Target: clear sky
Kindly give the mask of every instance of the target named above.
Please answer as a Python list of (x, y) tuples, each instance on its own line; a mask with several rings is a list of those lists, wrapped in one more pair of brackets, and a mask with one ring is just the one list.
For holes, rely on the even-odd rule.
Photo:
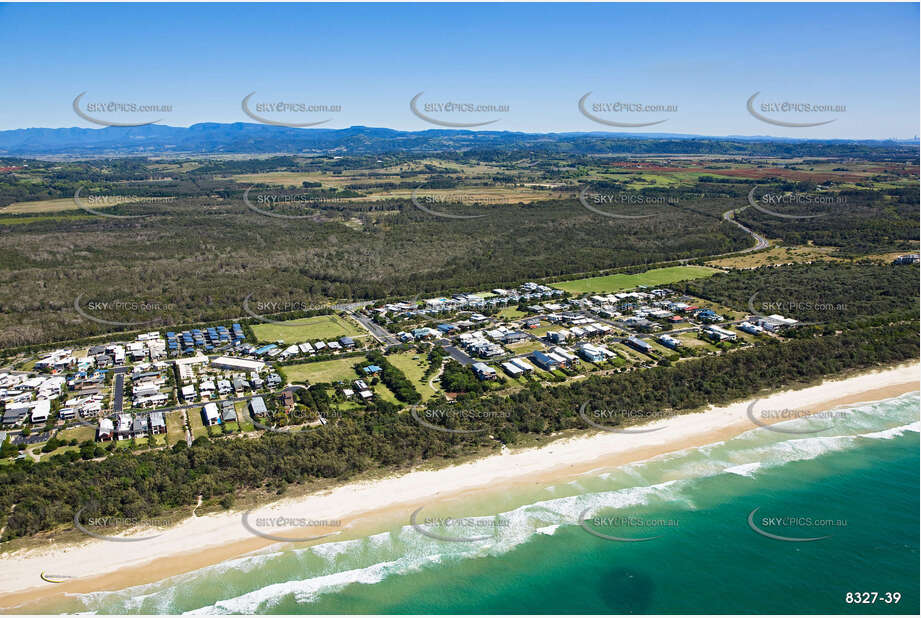
[[(919, 4), (339, 4), (215, 4), (0, 4), (0, 129), (39, 127), (96, 127), (73, 112), (72, 99), (86, 90), (86, 100), (172, 105), (172, 112), (159, 114), (165, 125), (184, 126), (199, 122), (254, 122), (240, 109), (243, 96), (256, 91), (251, 103), (277, 101), (340, 105), (341, 112), (266, 117), (301, 121), (332, 118), (324, 127), (373, 126), (409, 130), (439, 128), (410, 113), (409, 99), (425, 90), (420, 103), (446, 101), (509, 106), (505, 113), (430, 115), (454, 121), (500, 120), (486, 129), (538, 132), (581, 131), (636, 131), (718, 135), (763, 135), (823, 138), (909, 138), (919, 134)], [(577, 101), (591, 90), (589, 103), (623, 102), (677, 107), (670, 113), (596, 113), (617, 121), (668, 120), (651, 128), (623, 129), (600, 125), (580, 113)], [(747, 98), (760, 91), (756, 103), (799, 102), (846, 106), (837, 113), (764, 114), (789, 121), (836, 121), (809, 128), (777, 126), (760, 121), (746, 111)]]

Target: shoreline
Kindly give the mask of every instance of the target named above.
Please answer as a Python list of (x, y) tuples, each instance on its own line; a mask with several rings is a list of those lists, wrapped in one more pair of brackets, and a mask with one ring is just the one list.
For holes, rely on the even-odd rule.
[[(885, 369), (861, 373), (797, 390), (779, 391), (695, 413), (684, 414), (643, 425), (644, 433), (603, 432), (560, 439), (544, 446), (513, 450), (434, 470), (415, 470), (381, 479), (352, 482), (334, 488), (266, 504), (249, 518), (250, 525), (264, 517), (343, 521), (345, 527), (278, 528), (266, 533), (286, 538), (310, 538), (329, 533), (336, 534), (311, 544), (361, 537), (396, 524), (407, 525), (410, 512), (425, 505), (477, 495), (507, 491), (530, 484), (554, 484), (591, 472), (646, 460), (657, 456), (726, 440), (757, 427), (748, 416), (749, 406), (760, 400), (759, 410), (799, 408), (812, 415), (842, 406), (887, 399), (920, 390), (919, 373), (921, 366), (917, 361)], [(292, 544), (253, 535), (243, 524), (241, 510), (187, 518), (152, 540), (122, 543), (89, 540), (81, 543), (19, 550), (0, 557), (0, 612), (13, 613), (35, 602), (47, 603), (64, 594), (123, 589), (153, 582), (268, 549), (285, 548)], [(85, 575), (53, 584), (41, 580), (42, 573)], [(775, 418), (761, 421), (764, 425), (785, 420)], [(131, 531), (139, 539), (150, 532)], [(307, 547), (312, 543), (298, 542), (296, 547)]]

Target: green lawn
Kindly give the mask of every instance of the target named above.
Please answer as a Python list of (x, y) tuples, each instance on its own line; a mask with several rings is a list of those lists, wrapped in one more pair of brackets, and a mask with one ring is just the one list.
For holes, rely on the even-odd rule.
[(94, 219), (95, 215), (75, 215), (66, 217), (44, 216), (16, 217), (0, 217), (0, 225), (8, 225), (25, 224), (50, 221), (61, 221), (70, 222), (76, 220), (83, 220)]
[(639, 352), (621, 343), (613, 343), (607, 347), (628, 361), (633, 363), (640, 362), (649, 361), (650, 357), (648, 355)]
[(191, 427), (193, 440), (201, 436), (208, 436), (207, 427), (203, 424), (202, 411), (202, 406), (196, 406), (187, 410)]
[(147, 439), (148, 441), (152, 440), (153, 442), (152, 447), (167, 446), (167, 436), (160, 434), (156, 435), (150, 435)]
[[(177, 442), (185, 440), (185, 429), (182, 423), (182, 411), (175, 411), (164, 414), (167, 430), (166, 436), (169, 444), (174, 444)], [(190, 413), (197, 409), (194, 408), (189, 410)]]
[(82, 426), (63, 430), (58, 433), (56, 437), (60, 440), (68, 442), (73, 439), (75, 439), (80, 443), (88, 440), (91, 441), (95, 439), (96, 429), (96, 425), (86, 425)]
[(311, 384), (320, 383), (335, 382), (340, 380), (351, 381), (359, 378), (358, 374), (354, 371), (353, 366), (366, 361), (366, 357), (360, 356), (327, 361), (290, 365), (282, 368), (291, 383), (297, 383), (306, 382)]
[(546, 347), (540, 342), (533, 340), (528, 340), (523, 342), (514, 344), (510, 344), (506, 346), (514, 355), (529, 354), (533, 352), (539, 350), (543, 351)]
[(640, 285), (653, 286), (658, 286), (686, 280), (708, 277), (720, 271), (708, 267), (698, 266), (674, 266), (665, 268), (655, 269), (634, 275), (624, 274), (616, 274), (600, 277), (595, 277), (556, 283), (553, 286), (575, 294), (588, 293), (611, 293), (631, 289)]
[(281, 341), (287, 344), (298, 343), (306, 341), (338, 339), (343, 336), (367, 336), (366, 332), (346, 318), (336, 315), (324, 315), (293, 320), (278, 324), (267, 323), (251, 326), (254, 334), (259, 342), (272, 342)]
[(705, 348), (711, 350), (717, 349), (710, 343), (702, 340), (698, 338), (697, 333), (693, 332), (688, 332), (677, 335), (678, 338), (684, 346), (689, 347)]
[(499, 317), (508, 320), (515, 320), (523, 317), (527, 315), (525, 312), (521, 311), (515, 307), (506, 307), (500, 310), (498, 314)]
[(235, 402), (234, 407), (237, 414), (237, 423), (243, 433), (253, 431), (255, 427), (250, 416), (249, 411), (248, 400), (245, 401)]
[[(428, 362), (425, 355), (418, 354), (413, 352), (405, 352), (397, 354), (392, 354), (387, 357), (388, 361), (403, 372), (416, 388), (425, 401), (439, 392), (433, 389), (428, 386), (428, 380), (423, 380), (422, 377)], [(418, 360), (413, 359), (418, 356)]]
[(400, 407), (406, 405), (398, 400), (395, 395), (386, 385), (380, 382), (372, 387), (371, 387), (377, 397), (394, 405)]

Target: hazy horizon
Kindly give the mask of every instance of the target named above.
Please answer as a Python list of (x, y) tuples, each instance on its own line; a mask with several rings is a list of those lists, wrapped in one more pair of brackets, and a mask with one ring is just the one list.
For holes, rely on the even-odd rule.
[[(245, 96), (252, 114), (281, 123), (314, 123), (317, 128), (379, 127), (411, 132), (466, 123), (473, 130), (543, 133), (595, 132), (854, 140), (916, 139), (919, 134), (918, 4), (504, 4), (308, 4), (96, 5), (0, 4), (0, 50), (7, 105), (0, 109), (0, 129), (97, 127), (74, 111), (76, 104), (91, 118), (114, 122), (152, 122), (181, 127), (202, 123), (259, 122), (242, 108)], [(169, 107), (153, 113), (106, 113), (109, 103)], [(324, 110), (265, 111), (273, 104), (321, 106)], [(440, 111), (444, 103), (487, 107), (487, 111), (466, 110)], [(804, 104), (822, 109), (801, 111)]]

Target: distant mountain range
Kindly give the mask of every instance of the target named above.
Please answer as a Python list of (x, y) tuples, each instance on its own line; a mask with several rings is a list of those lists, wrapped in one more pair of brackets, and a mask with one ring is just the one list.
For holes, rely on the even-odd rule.
[(579, 154), (743, 154), (764, 155), (835, 156), (892, 152), (907, 155), (918, 152), (918, 140), (807, 140), (753, 136), (711, 137), (707, 136), (647, 133), (534, 133), (456, 130), (405, 131), (357, 126), (345, 129), (291, 128), (249, 123), (200, 123), (185, 128), (157, 124), (138, 127), (74, 128), (35, 128), (0, 131), (0, 156), (89, 157), (143, 155), (272, 154), (381, 154), (390, 152), (527, 151)]

